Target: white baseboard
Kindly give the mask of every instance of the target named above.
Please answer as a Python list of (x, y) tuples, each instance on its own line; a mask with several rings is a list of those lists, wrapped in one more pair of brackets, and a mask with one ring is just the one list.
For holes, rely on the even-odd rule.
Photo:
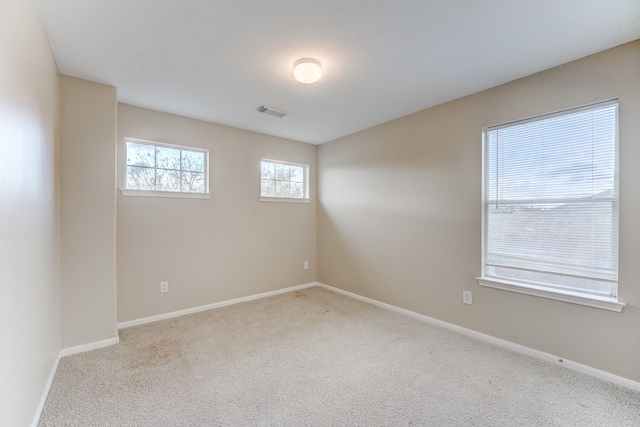
[(60, 352), (60, 357), (70, 356), (71, 355), (85, 352), (100, 348), (109, 346), (117, 344), (119, 341), (119, 336), (114, 337), (98, 341), (62, 349)]
[(181, 310), (147, 317), (118, 323), (116, 328), (121, 329), (149, 323), (172, 318), (195, 313), (208, 310), (227, 306), (259, 299), (316, 286), (318, 282), (309, 283), (257, 294), (225, 301), (213, 303)]
[(560, 366), (607, 381), (620, 386), (636, 391), (640, 391), (640, 383), (626, 378), (560, 357), (488, 335), (408, 310), (372, 299), (318, 282), (316, 286), (365, 302), (438, 326), (493, 344)]
[(61, 357), (59, 353), (53, 364), (47, 381), (43, 390), (43, 392), (33, 420), (31, 424), (32, 427), (37, 427), (41, 416), (55, 376)]

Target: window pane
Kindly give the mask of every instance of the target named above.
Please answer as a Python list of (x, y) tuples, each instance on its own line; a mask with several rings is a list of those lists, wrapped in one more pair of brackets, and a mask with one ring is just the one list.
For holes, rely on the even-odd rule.
[(150, 142), (146, 144), (132, 141), (125, 139), (126, 155), (126, 169), (125, 188), (135, 190), (178, 192), (201, 193), (208, 193), (208, 151), (203, 149), (175, 146), (167, 146), (166, 144)]
[(173, 191), (177, 192), (181, 191), (180, 188), (180, 171), (170, 170), (157, 169), (156, 190), (159, 191)]
[(261, 180), (261, 196), (266, 197), (274, 197), (276, 196), (275, 189), (275, 181), (273, 180), (263, 180), (265, 179)]
[(132, 166), (139, 166), (154, 167), (155, 159), (155, 147), (153, 146), (140, 144), (136, 143), (128, 142), (127, 141), (126, 146), (127, 155), (126, 164)]
[(561, 116), (522, 124), (518, 124), (488, 132), (490, 157), (488, 166), (493, 170), (490, 179), (490, 198), (506, 200), (539, 199), (599, 196), (614, 189), (615, 173), (615, 149), (616, 109), (614, 105), (599, 109), (582, 111)]
[(304, 198), (304, 184), (302, 183), (291, 183), (291, 197), (296, 198)]
[(616, 279), (615, 275), (605, 274), (617, 261), (614, 255), (611, 235), (614, 207), (613, 202), (587, 203), (512, 205), (489, 206), (488, 219), (488, 232), (490, 236), (487, 247), (488, 263), (493, 259), (531, 269), (542, 270), (560, 270), (574, 274), (595, 274), (596, 269), (602, 270), (602, 275), (608, 275), (610, 279)]
[(163, 147), (156, 147), (156, 167), (158, 168), (180, 170), (180, 150), (178, 149)]
[(274, 163), (262, 161), (261, 164), (261, 178), (264, 179), (275, 179), (275, 165)]
[(291, 186), (289, 182), (276, 181), (276, 196), (279, 197), (287, 197), (287, 198), (291, 197)]
[(290, 177), (290, 167), (289, 165), (281, 164), (276, 164), (276, 169), (275, 167), (276, 175), (276, 179), (280, 181), (289, 181)]
[(205, 191), (205, 176), (203, 173), (195, 172), (181, 172), (182, 182), (181, 191), (185, 192), (204, 193)]
[(290, 180), (293, 182), (304, 182), (305, 175), (304, 172), (304, 168), (301, 166), (297, 166), (291, 165), (290, 168)]
[(307, 176), (308, 166), (291, 164), (283, 162), (264, 160), (261, 161), (261, 196), (268, 197), (297, 198), (302, 199), (308, 197), (307, 190)]
[(139, 167), (127, 166), (126, 171), (127, 172), (126, 179), (126, 189), (143, 190), (155, 190), (155, 171), (154, 169)]
[(200, 172), (204, 172), (205, 154), (201, 152), (182, 150), (182, 164), (181, 168), (185, 171)]

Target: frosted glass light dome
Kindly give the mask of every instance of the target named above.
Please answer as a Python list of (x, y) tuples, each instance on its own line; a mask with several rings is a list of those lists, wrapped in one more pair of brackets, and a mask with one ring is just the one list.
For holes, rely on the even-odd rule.
[(322, 72), (320, 62), (314, 59), (310, 58), (303, 58), (295, 62), (294, 69), (294, 77), (300, 82), (304, 84), (311, 84), (316, 82), (321, 78)]

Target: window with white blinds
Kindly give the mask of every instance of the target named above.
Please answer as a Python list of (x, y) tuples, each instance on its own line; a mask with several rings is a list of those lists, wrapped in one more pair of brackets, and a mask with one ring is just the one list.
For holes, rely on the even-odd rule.
[(618, 176), (617, 129), (618, 103), (614, 100), (512, 123), (486, 128), (484, 132), (485, 156), (485, 183), (484, 266), (483, 277), (500, 279), (517, 285), (537, 287), (553, 291), (605, 298), (617, 299), (618, 233)]

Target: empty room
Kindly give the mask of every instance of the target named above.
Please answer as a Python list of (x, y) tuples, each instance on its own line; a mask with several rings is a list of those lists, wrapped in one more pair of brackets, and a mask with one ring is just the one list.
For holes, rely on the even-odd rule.
[(3, 277), (0, 287), (0, 427), (127, 426), (640, 426), (640, 2), (636, 0), (355, 0), (312, 2), (307, 0), (0, 0), (0, 255)]

